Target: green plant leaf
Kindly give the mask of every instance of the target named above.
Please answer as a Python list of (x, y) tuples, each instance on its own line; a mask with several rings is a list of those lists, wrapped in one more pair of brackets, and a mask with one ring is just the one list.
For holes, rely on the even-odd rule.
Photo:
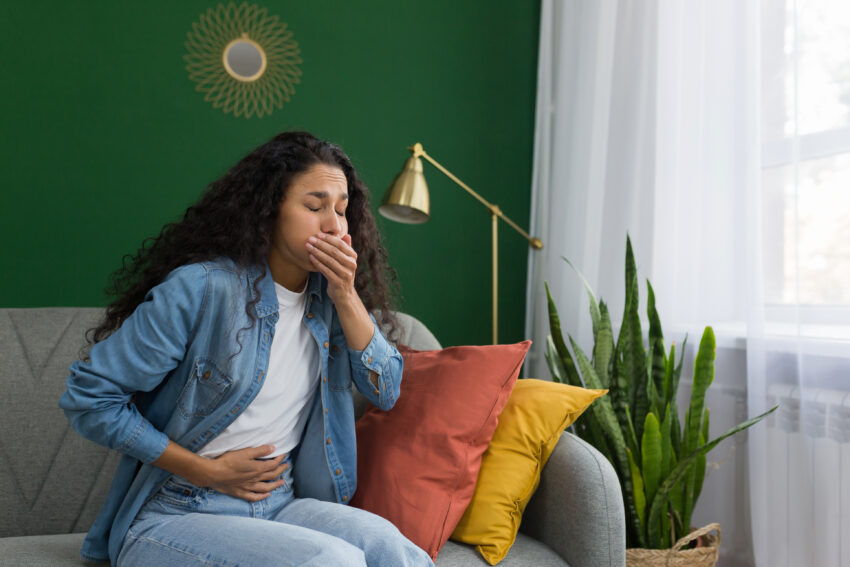
[(702, 420), (705, 408), (705, 398), (707, 390), (714, 378), (714, 363), (716, 343), (712, 327), (706, 327), (702, 337), (694, 365), (694, 376), (691, 391), (691, 396), (686, 425), (685, 449), (686, 453), (693, 451), (698, 445), (698, 439), (702, 426)]
[(671, 441), (676, 458), (679, 458), (682, 454), (681, 442), (682, 436), (678, 407), (675, 395), (674, 396), (669, 403), (671, 410)]
[(624, 369), (628, 390), (628, 403), (633, 419), (633, 427), (639, 439), (642, 435), (642, 431), (646, 414), (649, 409), (646, 384), (648, 378), (647, 371), (646, 353), (644, 349), (639, 312), (639, 296), (636, 266), (630, 240), (627, 235), (626, 258), (626, 296), (623, 320), (617, 347), (621, 349)]
[(609, 392), (616, 415), (616, 417), (623, 431), (629, 431), (631, 422), (628, 413), (628, 384), (620, 344), (615, 344), (615, 350), (613, 358), (613, 370), (612, 377), (609, 388)]
[(762, 414), (737, 425), (715, 439), (697, 448), (678, 463), (674, 469), (662, 483), (655, 496), (650, 506), (648, 525), (649, 529), (659, 525), (660, 516), (664, 509), (670, 492), (694, 462), (699, 455), (707, 453), (725, 439), (752, 426), (777, 409), (778, 405)]
[(684, 360), (688, 338), (687, 333), (684, 338), (682, 343), (679, 361), (674, 370), (672, 384), (672, 395), (674, 399), (679, 389), (678, 388)]
[(665, 356), (665, 370), (662, 391), (662, 395), (664, 399), (665, 405), (669, 405), (673, 396), (675, 396), (675, 392), (673, 389), (673, 375), (675, 363), (675, 341), (671, 345), (669, 356)]
[(599, 330), (595, 335), (595, 341), (593, 353), (593, 364), (601, 383), (604, 388), (609, 388), (611, 380), (610, 378), (611, 360), (614, 353), (614, 346), (612, 326), (607, 306), (602, 300), (599, 304), (600, 316)]
[(661, 478), (666, 478), (669, 473), (672, 469), (672, 464), (674, 456), (672, 447), (671, 434), (671, 425), (672, 421), (670, 404), (665, 409), (664, 417), (662, 420), (660, 427), (661, 451)]
[[(667, 478), (672, 469), (675, 456), (673, 452), (671, 437), (671, 428), (672, 420), (670, 403), (666, 407), (664, 417), (662, 421), (660, 429), (661, 443), (661, 478)], [(670, 523), (669, 514), (663, 513), (661, 516), (660, 537), (661, 535), (660, 549), (667, 549), (672, 545), (670, 535)]]
[(671, 521), (669, 512), (661, 515), (661, 524), (660, 528), (661, 534), (661, 540), (659, 548), (662, 549), (669, 549), (673, 545), (671, 536), (670, 531), (671, 528), (670, 523)]
[(696, 464), (699, 459), (697, 457), (690, 465), (685, 472), (681, 482), (682, 488), (678, 489), (683, 491), (683, 511), (681, 516), (682, 520), (682, 528), (683, 532), (677, 533), (677, 539), (683, 537), (688, 531), (690, 524), (690, 519), (695, 503), (693, 496), (693, 492), (696, 478)]
[[(650, 411), (646, 417), (642, 442), (642, 464), (641, 469), (643, 477), (647, 502), (652, 502), (658, 487), (662, 470), (662, 437), (659, 423), (656, 415)], [(650, 548), (658, 548), (661, 540), (648, 537), (647, 542)]]
[[(660, 318), (657, 312), (654, 291), (649, 280), (646, 280), (647, 290), (647, 312), (649, 323), (649, 333), (650, 371), (653, 383), (657, 392), (664, 393), (664, 384), (666, 369), (666, 353), (664, 345), (664, 341)], [(658, 413), (663, 412), (663, 407), (655, 400), (651, 400), (656, 404)]]
[[(696, 479), (694, 488), (693, 499), (694, 503), (698, 502), (701, 492), (705, 476), (706, 468), (706, 455), (704, 454), (697, 458), (695, 467), (696, 469)], [(705, 444), (709, 437), (709, 408), (706, 407), (703, 422), (703, 427), (701, 433), (700, 431), (699, 443), (701, 445)]]
[(638, 444), (636, 432), (632, 426), (632, 420), (630, 415), (630, 411), (628, 406), (625, 407), (626, 417), (626, 428), (623, 433), (627, 443), (628, 448), (639, 458), (640, 458), (639, 444)]
[(638, 516), (641, 526), (641, 533), (645, 528), (645, 517), (646, 497), (643, 479), (639, 468), (631, 451), (627, 449), (634, 494), (635, 504)]
[(589, 306), (591, 317), (594, 338), (597, 334), (600, 322), (600, 311), (597, 299), (591, 288), (591, 287), (581, 272), (572, 262), (562, 255), (561, 257), (575, 272), (583, 283), (587, 293), (589, 301)]
[[(620, 480), (626, 512), (628, 532), (640, 548), (645, 546), (645, 539), (637, 512), (627, 452), (627, 444), (625, 439), (609, 396), (603, 396), (590, 405), (590, 410), (596, 417), (601, 429), (608, 438), (614, 459), (612, 462)], [(601, 385), (593, 367), (585, 354), (570, 335), (571, 346), (576, 355), (577, 362), (588, 388), (601, 389)]]
[[(681, 533), (681, 516), (684, 506), (684, 496), (683, 481), (681, 478), (669, 492), (669, 508), (670, 514), (674, 519), (672, 521), (675, 533)], [(677, 457), (674, 454), (671, 459), (671, 473), (678, 465)], [(674, 542), (679, 538), (673, 537)], [(669, 474), (663, 478), (669, 478)], [(668, 508), (665, 504), (664, 508)]]
[(612, 452), (609, 446), (608, 437), (603, 433), (603, 429), (599, 423), (598, 420), (593, 412), (585, 412), (579, 419), (579, 421), (584, 421), (586, 425), (586, 440), (593, 446), (602, 453), (611, 464), (616, 467)]
[(565, 377), (568, 384), (575, 386), (582, 387), (581, 381), (573, 359), (566, 346), (561, 329), (560, 321), (556, 306), (548, 288), (548, 283), (544, 281), (547, 296), (548, 304), (550, 331), (557, 353), (565, 370)]
[(547, 335), (546, 342), (545, 359), (552, 375), (553, 381), (560, 383), (567, 383), (566, 376), (566, 370), (558, 354), (553, 340), (551, 335)]
[(646, 383), (647, 385), (647, 398), (649, 402), (649, 412), (658, 415), (662, 414), (664, 409), (664, 403), (657, 391), (653, 379), (648, 379)]

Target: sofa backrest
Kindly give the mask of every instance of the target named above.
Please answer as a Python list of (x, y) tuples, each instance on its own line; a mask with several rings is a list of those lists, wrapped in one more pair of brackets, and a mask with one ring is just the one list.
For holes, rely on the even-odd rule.
[[(4, 392), (0, 399), (0, 537), (68, 533), (87, 531), (104, 501), (119, 454), (85, 440), (72, 429), (58, 405), (58, 399), (64, 391), (69, 365), (76, 360), (85, 341), (85, 331), (98, 323), (103, 314), (103, 308), (30, 308), (26, 309), (0, 309), (0, 376)], [(397, 342), (421, 350), (440, 349), (440, 344), (422, 323), (409, 315), (397, 313), (401, 327)], [(368, 402), (355, 392), (355, 403), (360, 415)]]

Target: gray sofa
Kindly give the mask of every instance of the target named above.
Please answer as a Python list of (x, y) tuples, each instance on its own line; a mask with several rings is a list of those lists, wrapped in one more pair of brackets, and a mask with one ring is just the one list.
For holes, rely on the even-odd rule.
[[(76, 359), (86, 330), (94, 325), (104, 310), (97, 308), (37, 308), (29, 309), (0, 309), (0, 369), (4, 395), (0, 396), (0, 546), (0, 566), (77, 566), (86, 564), (78, 558), (79, 547), (105, 496), (117, 461), (115, 453), (84, 440), (72, 430), (56, 402), (63, 391), (69, 364)], [(625, 565), (625, 520), (619, 484), (612, 466), (594, 449), (569, 432), (564, 434), (544, 470), (540, 485), (526, 512), (517, 541), (500, 566), (561, 566), (580, 567)], [(421, 350), (442, 348), (423, 323), (405, 314), (398, 314), (404, 330), (399, 342)], [(472, 547), (449, 541), (437, 559), (437, 567), (487, 565)], [(357, 400), (361, 412), (366, 401)]]

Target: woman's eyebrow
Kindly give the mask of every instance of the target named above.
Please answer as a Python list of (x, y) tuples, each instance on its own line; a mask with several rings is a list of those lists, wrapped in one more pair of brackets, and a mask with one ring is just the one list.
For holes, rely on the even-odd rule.
[[(305, 193), (306, 196), (314, 196), (319, 198), (324, 199), (329, 197), (329, 193), (322, 191), (315, 191), (311, 192)], [(348, 200), (349, 197), (348, 194), (342, 194), (341, 197), (342, 200)]]

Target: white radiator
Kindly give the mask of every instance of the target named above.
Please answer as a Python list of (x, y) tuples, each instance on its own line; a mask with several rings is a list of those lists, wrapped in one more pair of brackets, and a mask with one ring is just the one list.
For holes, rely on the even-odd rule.
[(850, 392), (826, 389), (800, 389), (796, 386), (774, 385), (768, 389), (768, 406), (779, 405), (779, 409), (767, 418), (768, 468), (768, 494), (775, 496), (776, 501), (770, 503), (768, 531), (772, 544), (769, 548), (769, 566), (779, 566), (850, 567)]

